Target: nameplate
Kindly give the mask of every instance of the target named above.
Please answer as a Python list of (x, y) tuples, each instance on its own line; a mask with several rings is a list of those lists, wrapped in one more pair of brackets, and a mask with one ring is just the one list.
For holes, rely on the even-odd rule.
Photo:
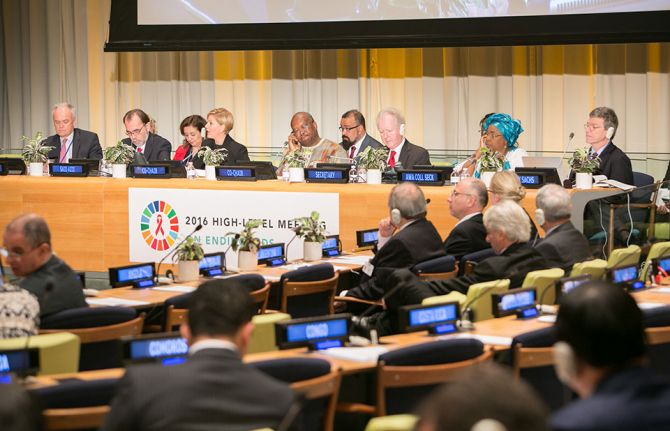
[(309, 183), (336, 183), (340, 184), (349, 182), (349, 169), (344, 167), (343, 168), (331, 167), (326, 168), (319, 167), (315, 168), (305, 168), (305, 181)]
[(216, 168), (216, 177), (218, 180), (231, 181), (257, 181), (256, 173), (256, 169), (253, 167), (244, 167), (238, 166), (234, 167), (220, 166)]
[(84, 177), (88, 176), (89, 168), (87, 164), (75, 163), (55, 163), (49, 165), (49, 171), (51, 176), (58, 177)]
[(444, 186), (445, 180), (441, 170), (414, 170), (404, 169), (402, 170), (397, 170), (397, 178), (398, 182), (412, 182), (420, 185), (431, 186)]
[(132, 176), (136, 178), (152, 178), (156, 179), (171, 178), (170, 165), (153, 165), (132, 165)]

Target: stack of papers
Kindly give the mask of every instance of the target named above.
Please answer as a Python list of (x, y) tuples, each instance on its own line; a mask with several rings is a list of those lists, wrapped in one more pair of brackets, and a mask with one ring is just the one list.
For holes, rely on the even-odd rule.
[(463, 333), (457, 334), (447, 335), (439, 337), (440, 339), (467, 338), (474, 339), (478, 340), (485, 344), (507, 346), (511, 346), (512, 342), (512, 338), (510, 337), (496, 336), (479, 334)]
[(186, 285), (172, 285), (170, 286), (161, 286), (153, 288), (151, 290), (169, 292), (185, 293), (189, 293), (195, 291), (195, 287), (190, 286)]
[(344, 256), (328, 260), (327, 262), (335, 264), (363, 265), (367, 263), (372, 258), (369, 256)]
[(389, 351), (388, 349), (382, 346), (376, 345), (375, 346), (361, 347), (345, 347), (333, 348), (320, 351), (318, 353), (339, 359), (340, 359), (358, 362), (377, 362), (379, 356)]
[(90, 305), (109, 306), (124, 306), (129, 307), (145, 305), (149, 304), (148, 302), (144, 301), (123, 299), (110, 297), (106, 298), (94, 298), (86, 298), (86, 302)]

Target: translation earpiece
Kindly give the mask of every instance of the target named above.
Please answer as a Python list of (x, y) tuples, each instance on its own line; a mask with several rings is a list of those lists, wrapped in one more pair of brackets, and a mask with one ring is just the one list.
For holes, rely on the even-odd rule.
[(537, 208), (535, 211), (535, 220), (541, 227), (545, 222), (545, 216), (544, 212), (541, 208)]
[(401, 220), (401, 215), (400, 210), (399, 210), (395, 208), (391, 210), (391, 222), (394, 226), (398, 226), (400, 224)]
[(399, 130), (400, 135), (404, 136), (405, 132), (405, 124), (401, 124)]
[(606, 132), (606, 135), (607, 139), (611, 139), (614, 135), (615, 131), (614, 127), (609, 127)]
[(574, 381), (577, 376), (577, 368), (575, 354), (571, 346), (565, 342), (561, 341), (554, 344), (554, 363), (557, 376), (561, 382), (569, 386), (570, 382)]

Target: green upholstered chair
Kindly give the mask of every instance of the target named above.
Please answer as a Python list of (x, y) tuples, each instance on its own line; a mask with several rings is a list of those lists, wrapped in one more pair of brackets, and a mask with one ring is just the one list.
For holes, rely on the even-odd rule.
[(601, 280), (604, 276), (605, 272), (607, 268), (607, 261), (600, 259), (596, 259), (577, 263), (573, 266), (570, 276), (573, 277), (586, 274), (590, 275), (592, 280)]
[(247, 353), (256, 353), (277, 350), (275, 335), (275, 323), (286, 320), (291, 319), (291, 315), (284, 313), (267, 313), (265, 314), (257, 315), (253, 316), (252, 320), (254, 327), (247, 351)]
[(410, 431), (414, 429), (414, 426), (418, 420), (417, 416), (409, 414), (397, 414), (399, 415), (394, 415), (375, 417), (371, 419), (366, 426), (365, 431)]
[[(28, 348), (35, 348), (39, 349), (39, 356), (40, 364), (39, 375), (43, 375), (69, 373), (76, 373), (79, 369), (80, 345), (79, 337), (71, 333), (65, 332), (35, 335), (30, 337), (28, 344)], [(17, 338), (5, 339), (0, 340), (0, 351), (7, 350), (21, 349), (26, 347), (27, 337), (21, 337)]]
[(630, 245), (629, 247), (623, 248), (613, 250), (610, 255), (607, 262), (607, 269), (610, 269), (616, 267), (631, 265), (635, 265), (639, 264), (641, 253), (641, 248), (636, 245)]
[(491, 294), (504, 292), (509, 289), (510, 279), (502, 279), (492, 281), (474, 284), (469, 287), (467, 295), (455, 291), (448, 294), (427, 298), (422, 301), (422, 304), (427, 305), (458, 301), (461, 305), (461, 311), (466, 307), (470, 308), (472, 312), (471, 319), (474, 322), (493, 318)]
[(640, 280), (645, 281), (648, 277), (650, 266), (652, 260), (670, 254), (670, 241), (666, 241), (653, 244), (648, 253), (646, 260), (643, 265), (640, 271)]
[(522, 285), (522, 288), (527, 288), (532, 287), (536, 288), (538, 303), (549, 305), (555, 304), (556, 300), (556, 293), (554, 288), (556, 281), (565, 276), (564, 270), (559, 268), (548, 269), (529, 272), (526, 276)]

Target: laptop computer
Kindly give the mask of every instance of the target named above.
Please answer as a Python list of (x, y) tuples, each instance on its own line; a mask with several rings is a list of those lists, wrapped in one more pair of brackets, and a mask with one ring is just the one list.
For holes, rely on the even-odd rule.
[(566, 163), (564, 165), (561, 157), (555, 157), (551, 156), (547, 157), (531, 156), (522, 157), (523, 165), (524, 167), (535, 168), (555, 168), (558, 174), (560, 182), (557, 184), (562, 184), (562, 180), (566, 179), (569, 175), (570, 171)]

